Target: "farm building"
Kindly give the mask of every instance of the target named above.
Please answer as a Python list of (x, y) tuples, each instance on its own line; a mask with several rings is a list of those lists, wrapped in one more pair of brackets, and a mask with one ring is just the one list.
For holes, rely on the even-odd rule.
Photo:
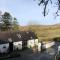
[(9, 31), (11, 32), (0, 32), (0, 53), (3, 53), (15, 50), (22, 50), (22, 49), (27, 47), (30, 48), (35, 46), (33, 45), (38, 45), (38, 41), (37, 37), (34, 32), (30, 31), (21, 31), (13, 32)]

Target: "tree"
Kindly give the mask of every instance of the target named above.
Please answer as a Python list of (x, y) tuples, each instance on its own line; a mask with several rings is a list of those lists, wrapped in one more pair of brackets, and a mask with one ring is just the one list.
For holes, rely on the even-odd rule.
[(2, 24), (0, 24), (0, 30), (2, 31), (15, 30), (15, 31), (19, 29), (19, 26), (16, 18), (15, 17), (13, 18), (11, 14), (7, 12), (6, 12), (0, 17), (2, 17), (1, 22), (2, 20)]
[(0, 11), (0, 30), (1, 32), (1, 27), (3, 23), (2, 20), (2, 11)]
[[(49, 3), (49, 1), (52, 5), (53, 4), (53, 0), (37, 0), (39, 1), (38, 5), (41, 6), (41, 3), (44, 7), (43, 11), (44, 9), (43, 13), (44, 17), (46, 16), (46, 12), (47, 6)], [(58, 7), (56, 12), (55, 12), (57, 17), (58, 16), (60, 15), (58, 13), (60, 9), (60, 0), (55, 0), (58, 2), (54, 3), (58, 6), (56, 7)], [(35, 1), (36, 0), (34, 0), (34, 1)], [(57, 3), (58, 4), (56, 4), (56, 3)]]
[(19, 26), (16, 18), (14, 17), (12, 24), (13, 24), (13, 30), (15, 31), (19, 29)]
[(2, 26), (2, 30), (10, 30), (12, 27), (12, 23), (11, 25), (12, 19), (12, 15), (11, 17), (10, 13), (6, 12), (2, 15), (2, 20), (4, 24)]

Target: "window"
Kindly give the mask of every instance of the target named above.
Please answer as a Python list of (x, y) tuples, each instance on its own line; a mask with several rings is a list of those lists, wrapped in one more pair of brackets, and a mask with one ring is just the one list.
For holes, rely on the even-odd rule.
[(18, 38), (21, 38), (21, 35), (19, 34), (17, 34)]
[(27, 31), (26, 33), (28, 34), (30, 32)]
[(3, 46), (3, 48), (6, 48), (6, 46)]
[(20, 45), (22, 44), (17, 44)]

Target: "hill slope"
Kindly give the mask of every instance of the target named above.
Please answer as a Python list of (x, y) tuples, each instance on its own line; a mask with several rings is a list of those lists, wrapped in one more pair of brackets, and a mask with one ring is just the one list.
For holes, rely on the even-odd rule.
[(49, 40), (56, 37), (60, 37), (60, 24), (55, 24), (57, 25), (36, 25), (24, 26), (20, 26), (20, 30), (24, 30), (25, 31), (30, 30), (34, 31), (37, 35), (40, 41), (41, 40)]

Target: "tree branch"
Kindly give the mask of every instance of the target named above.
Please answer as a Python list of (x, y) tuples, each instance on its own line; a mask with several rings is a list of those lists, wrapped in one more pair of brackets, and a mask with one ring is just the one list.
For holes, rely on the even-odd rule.
[(45, 7), (44, 8), (44, 16), (46, 16), (46, 8), (49, 0), (48, 0), (44, 2)]
[(39, 6), (45, 2), (45, 0), (41, 0), (38, 4)]

